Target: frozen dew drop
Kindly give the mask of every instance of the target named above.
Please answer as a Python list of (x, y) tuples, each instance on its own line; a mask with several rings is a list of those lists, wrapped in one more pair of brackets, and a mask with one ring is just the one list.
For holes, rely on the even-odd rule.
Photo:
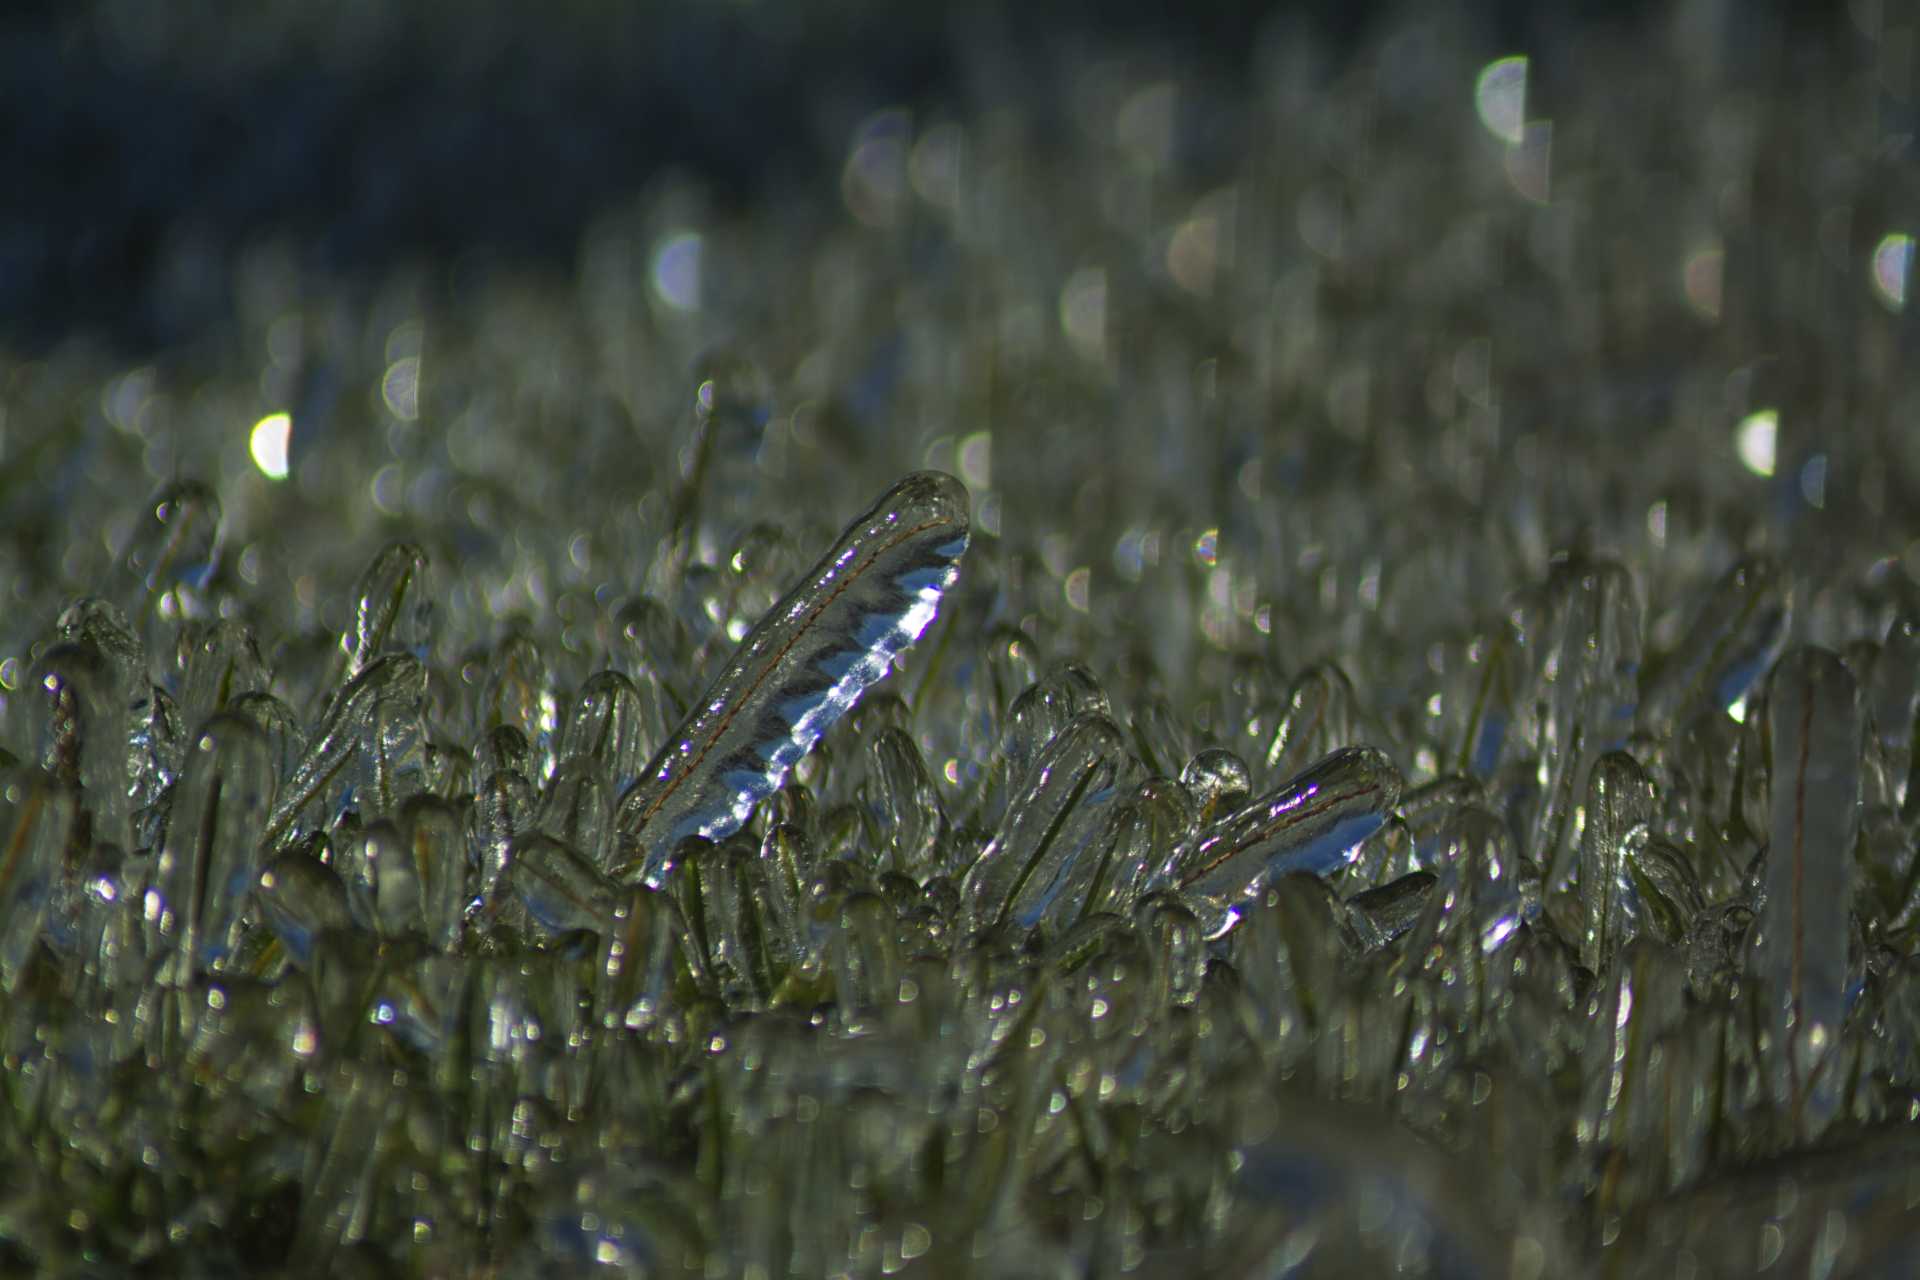
[(1222, 811), (1236, 806), (1246, 799), (1251, 789), (1251, 776), (1245, 761), (1236, 753), (1225, 748), (1210, 748), (1189, 759), (1181, 770), (1180, 784), (1188, 793), (1201, 821), (1207, 821)]

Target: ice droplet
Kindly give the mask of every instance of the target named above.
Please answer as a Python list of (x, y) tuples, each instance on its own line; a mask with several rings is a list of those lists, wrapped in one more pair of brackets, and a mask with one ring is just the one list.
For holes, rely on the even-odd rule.
[(1186, 790), (1168, 778), (1151, 778), (1111, 806), (1104, 828), (1094, 839), (1092, 847), (1073, 861), (1070, 876), (1054, 895), (1047, 910), (1051, 930), (1063, 933), (1065, 925), (1101, 913), (1128, 914), (1148, 887), (1155, 872), (1167, 861), (1176, 845), (1193, 831), (1194, 818)]
[(371, 812), (392, 812), (406, 796), (396, 793), (396, 746), (406, 749), (395, 733), (409, 713), (416, 718), (425, 689), (426, 673), (420, 662), (408, 655), (390, 655), (379, 660), (341, 688), (294, 770), (283, 782), (263, 842), (276, 846), (294, 832), (305, 807), (323, 794), (355, 757), (360, 755), (370, 788), (365, 800)]
[(999, 749), (1009, 785), (1017, 785), (1046, 746), (1078, 716), (1089, 713), (1110, 714), (1109, 703), (1097, 680), (1083, 665), (1070, 662), (1057, 665), (1017, 695), (1007, 710), (1007, 728)]
[(1422, 870), (1413, 872), (1355, 895), (1346, 902), (1347, 911), (1354, 918), (1361, 941), (1370, 947), (1384, 946), (1405, 934), (1418, 920), (1438, 880), (1434, 873)]
[(133, 699), (137, 699), (150, 677), (146, 650), (121, 610), (109, 601), (96, 597), (83, 597), (67, 606), (56, 621), (55, 629), (62, 640), (92, 648), (110, 665), (121, 688)]
[(1224, 811), (1236, 808), (1245, 802), (1251, 790), (1251, 777), (1247, 765), (1238, 754), (1227, 748), (1210, 748), (1194, 755), (1181, 769), (1180, 782), (1195, 807), (1199, 822), (1211, 822)]
[(306, 847), (296, 846), (275, 857), (259, 874), (254, 892), (266, 922), (294, 958), (303, 964), (310, 962), (320, 938), (328, 932), (350, 929), (353, 922), (346, 888), (334, 869), (318, 861)]
[(620, 803), (618, 825), (625, 855), (619, 875), (627, 883), (656, 881), (674, 845), (688, 835), (720, 838), (740, 828), (756, 803), (776, 790), (787, 771), (932, 622), (943, 594), (954, 582), (968, 541), (966, 493), (957, 480), (939, 473), (923, 471), (900, 482), (852, 524), (806, 578), (764, 617)]
[(612, 799), (604, 775), (589, 758), (577, 757), (564, 763), (556, 770), (543, 795), (535, 825), (578, 850), (597, 866), (605, 866), (611, 853), (608, 830)]
[(666, 712), (657, 682), (642, 677), (641, 686), (616, 671), (603, 671), (589, 678), (579, 689), (565, 724), (558, 753), (561, 761), (581, 758), (589, 760), (621, 790), (630, 785), (640, 771), (649, 747), (663, 739), (667, 731)]
[(203, 594), (219, 565), (223, 528), (221, 503), (212, 489), (197, 480), (181, 479), (167, 485), (152, 495), (124, 553), (124, 566), (144, 591), (140, 617), (149, 618), (154, 612), (175, 617), (195, 617), (204, 606)]

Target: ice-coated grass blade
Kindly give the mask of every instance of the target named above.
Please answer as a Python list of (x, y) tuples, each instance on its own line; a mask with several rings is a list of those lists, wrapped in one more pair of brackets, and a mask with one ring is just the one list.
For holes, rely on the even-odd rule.
[(424, 615), (426, 608), (420, 583), (429, 563), (425, 551), (409, 543), (395, 543), (383, 549), (366, 568), (355, 588), (353, 631), (342, 640), (349, 657), (348, 679), (363, 673), (396, 639), (402, 642), (401, 647), (412, 648), (424, 630), (424, 618), (407, 619), (406, 614)]
[(941, 472), (908, 475), (848, 527), (825, 557), (748, 635), (728, 664), (624, 796), (618, 814), (622, 882), (659, 884), (674, 848), (689, 835), (719, 840), (739, 829), (755, 804), (778, 788), (786, 773), (924, 631), (954, 580), (968, 543), (968, 497), (962, 484)]
[(977, 929), (1000, 923), (1011, 913), (1030, 929), (1057, 888), (1056, 876), (1083, 853), (1102, 821), (1104, 806), (1092, 800), (1110, 790), (1126, 765), (1125, 746), (1120, 730), (1106, 717), (1095, 713), (1078, 717), (1042, 751), (1010, 805), (1001, 829), (966, 876), (961, 888), (970, 926)]
[(24, 770), (0, 777), (0, 993), (11, 993), (41, 934), (50, 901), (62, 870), (62, 859), (79, 816), (79, 791), (38, 773)]
[(1836, 1108), (1838, 1089), (1831, 1068), (1821, 1072), (1825, 1053), (1837, 1039), (1845, 1011), (1851, 866), (1858, 827), (1859, 767), (1864, 728), (1860, 695), (1855, 679), (1834, 653), (1810, 647), (1793, 649), (1780, 663), (1770, 682), (1768, 723), (1771, 760), (1771, 828), (1765, 875), (1766, 894), (1756, 966), (1767, 985), (1775, 1032), (1774, 1075), (1776, 1099), (1790, 1104), (1800, 1123), (1820, 1127)]
[(1792, 616), (1790, 581), (1777, 563), (1761, 556), (1737, 564), (1716, 584), (1678, 648), (1651, 677), (1638, 711), (1641, 728), (1659, 732), (1703, 707), (1723, 711), (1740, 702), (1768, 671), (1786, 643)]
[(207, 722), (194, 739), (186, 769), (176, 791), (167, 836), (159, 855), (151, 918), (157, 930), (156, 946), (170, 954), (164, 980), (183, 985), (206, 963), (225, 953), (226, 935), (254, 882), (259, 840), (272, 805), (274, 780), (266, 737), (249, 719), (230, 713), (220, 713)]
[[(1298, 870), (1322, 877), (1346, 865), (1361, 842), (1382, 824), (1397, 803), (1403, 785), (1397, 769), (1382, 751), (1359, 746), (1334, 752), (1284, 784), (1199, 832), (1175, 851), (1164, 876), (1174, 887), (1220, 905), (1257, 891), (1272, 878)], [(1231, 910), (1209, 932), (1213, 937), (1233, 925)]]
[(1589, 783), (1585, 824), (1577, 859), (1579, 892), (1585, 919), (1584, 933), (1578, 940), (1583, 964), (1599, 973), (1626, 939), (1620, 936), (1623, 929), (1623, 888), (1632, 889), (1627, 867), (1629, 832), (1644, 826), (1655, 816), (1653, 788), (1636, 759), (1625, 752), (1610, 752), (1596, 761)]
[(1521, 718), (1524, 737), (1538, 757), (1537, 777), (1542, 792), (1525, 844), (1548, 872), (1550, 889), (1563, 886), (1574, 863), (1570, 842), (1579, 781), (1597, 753), (1619, 748), (1633, 724), (1642, 644), (1641, 604), (1632, 576), (1618, 563), (1572, 555), (1554, 565), (1535, 616), (1522, 631), (1533, 678), (1527, 699), (1530, 709)]

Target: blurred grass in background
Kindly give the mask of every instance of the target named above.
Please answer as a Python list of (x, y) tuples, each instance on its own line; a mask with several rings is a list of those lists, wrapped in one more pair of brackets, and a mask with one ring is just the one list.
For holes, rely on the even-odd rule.
[[(589, 220), (672, 170), (736, 208), (829, 181), (850, 128), (880, 107), (1014, 108), (1036, 129), (1063, 129), (1074, 69), (1095, 54), (1154, 59), (1233, 98), (1275, 47), (1311, 47), (1327, 71), (1406, 11), (1397, 6), (1318, 0), (1279, 5), (1070, 0), (899, 5), (863, 0), (596, 3), (585, 0), (326, 4), (20, 0), (0, 22), (0, 344), (44, 352), (78, 330), (99, 335), (136, 355), (171, 350), (215, 330), (229, 317), (233, 250), (268, 233), (293, 237), (313, 271), (371, 281), (422, 255), (448, 263), (470, 253), (565, 270)], [(1578, 77), (1594, 42), (1672, 45), (1680, 65), (1736, 68), (1758, 91), (1848, 69), (1862, 43), (1842, 7), (1797, 2), (1531, 5), (1505, 0), (1462, 7), (1449, 22), (1490, 57), (1525, 46), (1534, 60), (1534, 94)]]

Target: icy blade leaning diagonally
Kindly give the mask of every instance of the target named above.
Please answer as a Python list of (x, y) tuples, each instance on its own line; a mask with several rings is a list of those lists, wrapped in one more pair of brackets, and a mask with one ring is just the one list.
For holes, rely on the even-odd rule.
[(904, 478), (847, 527), (828, 554), (751, 631), (725, 667), (620, 802), (618, 818), (621, 861), (616, 873), (623, 882), (659, 884), (680, 841), (693, 835), (719, 840), (741, 828), (755, 804), (778, 789), (787, 772), (925, 630), (957, 574), (969, 541), (968, 496), (959, 481), (940, 472), (919, 472)]

